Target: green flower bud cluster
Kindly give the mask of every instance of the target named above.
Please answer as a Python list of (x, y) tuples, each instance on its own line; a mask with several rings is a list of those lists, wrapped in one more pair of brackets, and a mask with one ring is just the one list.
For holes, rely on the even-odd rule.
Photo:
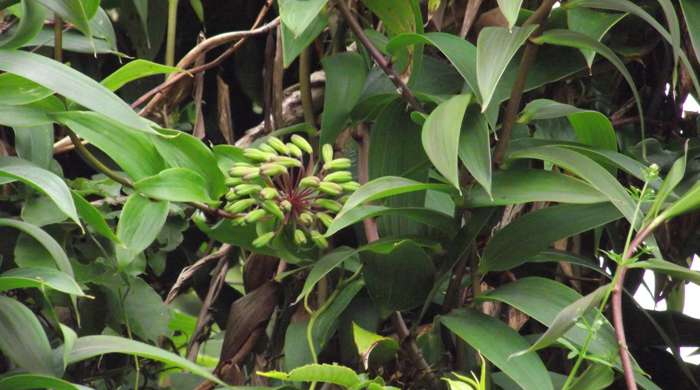
[(332, 222), (335, 214), (339, 212), (348, 196), (359, 187), (359, 183), (355, 182), (350, 171), (351, 161), (346, 158), (337, 158), (331, 145), (325, 144), (321, 149), (321, 161), (315, 158), (312, 147), (306, 139), (296, 134), (291, 136), (287, 143), (276, 137), (270, 136), (258, 147), (245, 149), (243, 154), (249, 162), (236, 162), (229, 171), (225, 182), (229, 189), (226, 195), (225, 211), (235, 215), (234, 224), (256, 224), (257, 238), (252, 242), (255, 247), (267, 246), (278, 234), (286, 234), (299, 246), (314, 245), (323, 249), (328, 247), (328, 242), (323, 233)]

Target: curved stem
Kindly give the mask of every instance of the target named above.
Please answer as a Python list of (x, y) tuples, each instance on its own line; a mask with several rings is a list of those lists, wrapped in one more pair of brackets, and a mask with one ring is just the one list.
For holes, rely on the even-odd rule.
[(370, 40), (364, 32), (362, 27), (352, 14), (345, 0), (337, 0), (335, 3), (343, 18), (360, 42), (366, 49), (374, 61), (384, 72), (398, 89), (402, 97), (409, 105), (413, 109), (420, 112), (425, 112), (422, 106), (407, 86), (401, 79), (391, 66), (389, 62)]
[(67, 129), (68, 134), (76, 149), (81, 156), (95, 169), (104, 174), (111, 179), (125, 187), (133, 188), (133, 184), (129, 179), (118, 174), (101, 162), (96, 156), (91, 153), (76, 134), (71, 129)]
[(168, 0), (168, 19), (166, 43), (165, 64), (169, 66), (173, 66), (174, 64), (175, 50), (177, 14), (179, 0)]

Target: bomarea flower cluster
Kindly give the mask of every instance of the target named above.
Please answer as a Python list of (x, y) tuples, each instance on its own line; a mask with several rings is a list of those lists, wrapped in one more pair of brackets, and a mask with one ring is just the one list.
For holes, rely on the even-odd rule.
[(255, 247), (264, 247), (274, 238), (284, 232), (290, 232), (296, 245), (302, 246), (315, 245), (321, 249), (328, 248), (328, 242), (323, 233), (330, 225), (335, 214), (339, 212), (348, 196), (359, 187), (359, 183), (355, 182), (350, 171), (351, 161), (346, 158), (335, 158), (332, 146), (327, 144), (321, 148), (322, 162), (314, 158), (313, 148), (305, 138), (295, 134), (291, 136), (290, 142), (286, 143), (272, 135), (256, 148), (244, 149), (244, 155), (250, 162), (237, 162), (229, 171), (229, 176), (226, 180), (228, 188), (225, 210), (230, 213), (238, 215), (233, 221), (238, 224), (256, 224), (257, 238), (252, 242)]

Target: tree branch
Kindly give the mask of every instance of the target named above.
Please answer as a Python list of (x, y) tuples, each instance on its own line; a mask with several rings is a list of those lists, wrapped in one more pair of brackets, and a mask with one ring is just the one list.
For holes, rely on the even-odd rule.
[(409, 105), (413, 109), (420, 112), (425, 112), (422, 106), (407, 86), (401, 79), (399, 75), (394, 71), (389, 62), (377, 48), (373, 44), (366, 35), (358, 21), (354, 17), (344, 0), (335, 0), (336, 5), (346, 22), (357, 38), (366, 49), (375, 62), (384, 72), (396, 87), (399, 91), (402, 97)]
[[(495, 149), (494, 157), (494, 161), (498, 166), (502, 163), (510, 141), (513, 126), (520, 108), (520, 104), (528, 73), (531, 66), (535, 60), (539, 46), (528, 41), (526, 44), (511, 92), (510, 99), (506, 108), (502, 124), (500, 137)], [(543, 25), (553, 6), (556, 0), (543, 0), (541, 4), (535, 12), (526, 21), (523, 26), (539, 24), (539, 26), (531, 36), (537, 36), (542, 32)]]

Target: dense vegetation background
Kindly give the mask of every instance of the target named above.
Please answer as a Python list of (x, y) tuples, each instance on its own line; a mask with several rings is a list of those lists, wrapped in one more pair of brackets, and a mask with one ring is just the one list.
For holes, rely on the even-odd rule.
[[(393, 389), (697, 389), (700, 370), (680, 357), (680, 348), (700, 346), (700, 320), (682, 314), (686, 283), (700, 283), (700, 273), (689, 269), (699, 247), (700, 168), (697, 115), (683, 109), (700, 91), (697, 75), (700, 56), (700, 3), (695, 0), (277, 0), (0, 0), (0, 389), (207, 389), (215, 387)], [(665, 311), (643, 310), (632, 297), (640, 288), (668, 305)], [(653, 291), (643, 282), (643, 272), (654, 272)]]

